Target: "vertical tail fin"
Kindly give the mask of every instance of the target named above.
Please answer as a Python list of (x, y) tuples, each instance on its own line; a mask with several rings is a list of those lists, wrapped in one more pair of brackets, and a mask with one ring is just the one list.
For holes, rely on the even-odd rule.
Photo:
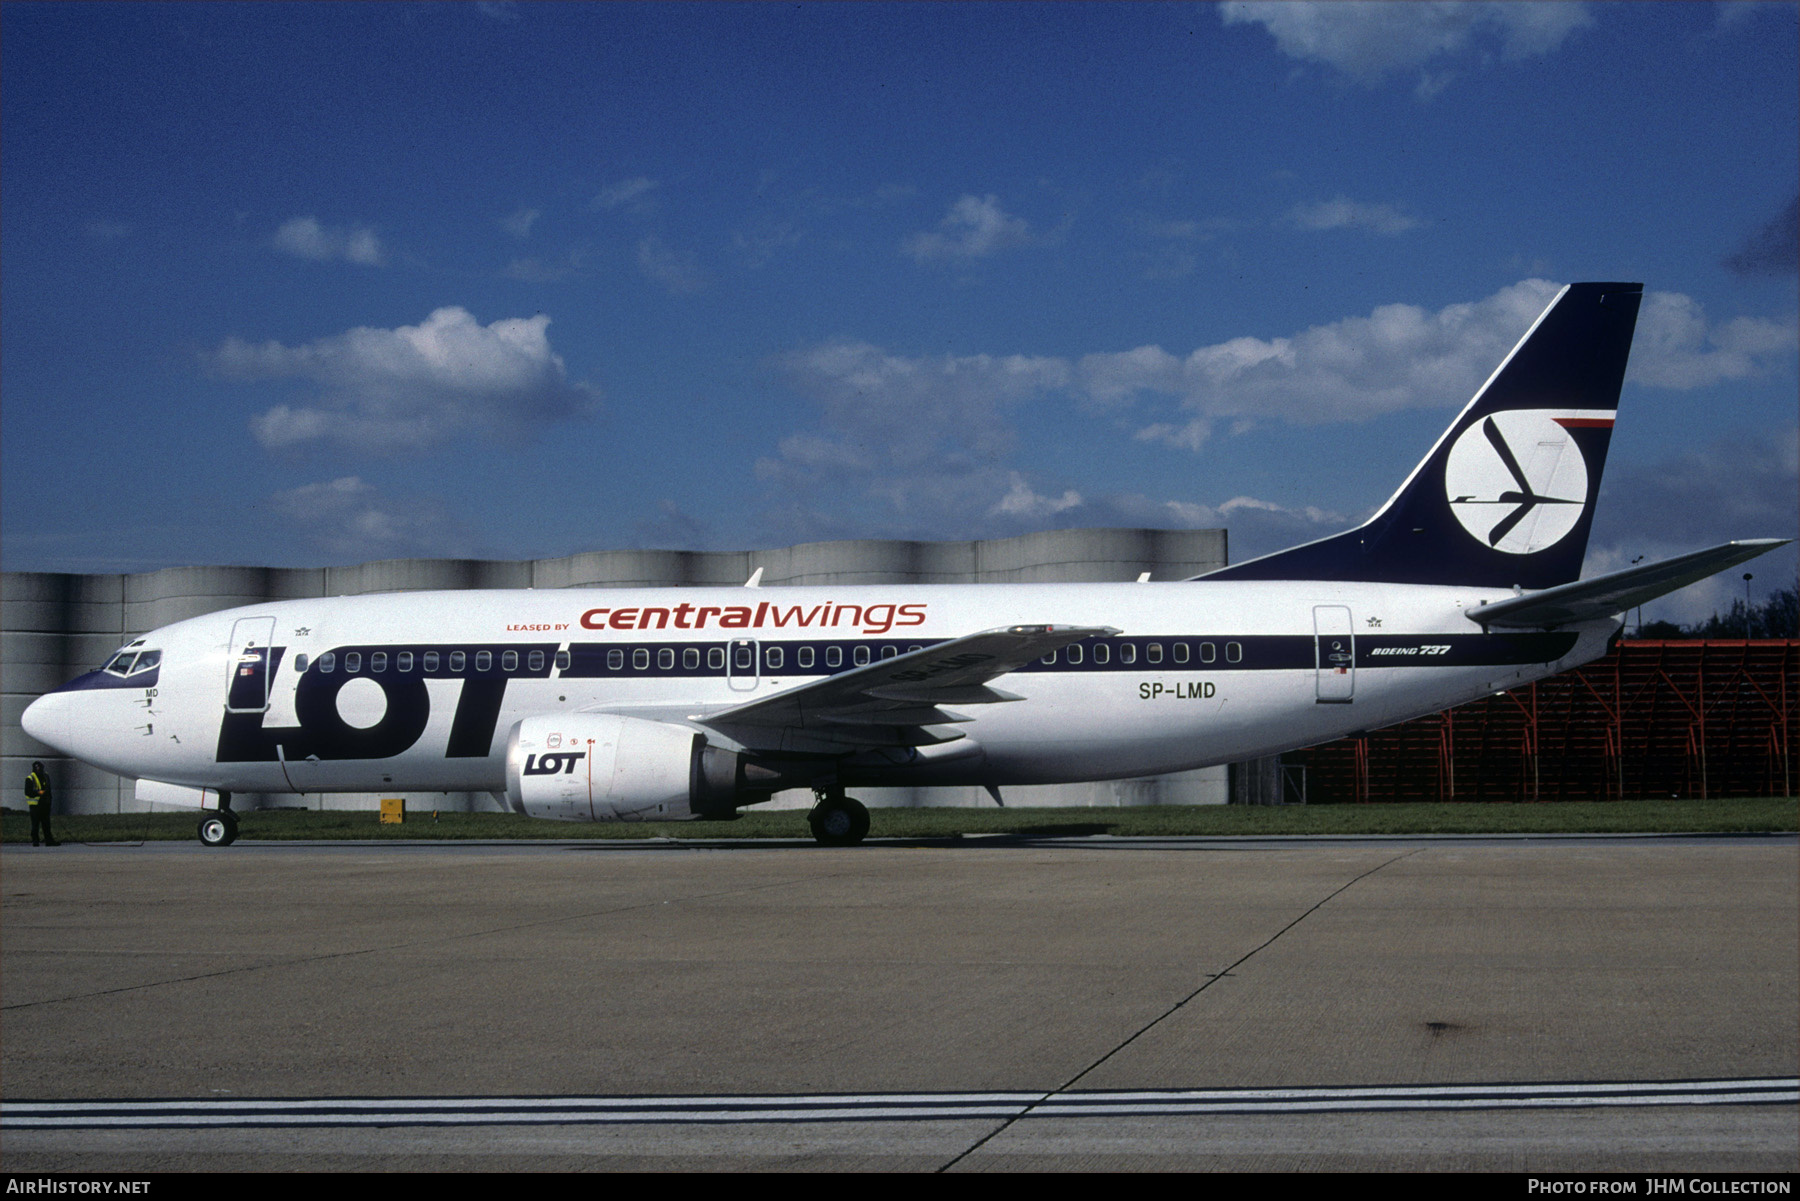
[(1642, 293), (1641, 283), (1582, 283), (1565, 286), (1384, 507), (1364, 525), (1344, 533), (1207, 574), (1206, 579), (1299, 579), (1547, 588), (1579, 577)]

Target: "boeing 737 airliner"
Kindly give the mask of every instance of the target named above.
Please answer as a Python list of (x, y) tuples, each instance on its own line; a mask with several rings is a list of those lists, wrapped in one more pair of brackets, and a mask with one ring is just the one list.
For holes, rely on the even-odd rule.
[(1583, 283), (1564, 288), (1385, 505), (1357, 529), (1186, 581), (1161, 583), (510, 591), (396, 594), (267, 603), (186, 620), (152, 632), (25, 710), (23, 728), (46, 745), (121, 776), (160, 782), (202, 810), (201, 841), (222, 846), (237, 836), (231, 793), (491, 790), (519, 813), (575, 821), (723, 818), (791, 787), (814, 791), (811, 827), (821, 843), (858, 843), (869, 830), (868, 810), (845, 794), (854, 785), (1004, 785), (1087, 781), (1167, 773), (1281, 752), (1416, 717), (1574, 667), (1604, 655), (1626, 609), (1783, 544), (1785, 538), (1738, 542), (1578, 582), (1643, 286)]

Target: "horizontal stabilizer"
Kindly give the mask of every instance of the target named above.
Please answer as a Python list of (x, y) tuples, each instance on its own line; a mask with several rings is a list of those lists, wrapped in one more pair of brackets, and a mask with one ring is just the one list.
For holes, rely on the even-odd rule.
[(1505, 628), (1548, 628), (1611, 617), (1786, 544), (1790, 539), (1752, 539), (1728, 543), (1649, 565), (1635, 567), (1466, 610), (1467, 617), (1485, 626)]

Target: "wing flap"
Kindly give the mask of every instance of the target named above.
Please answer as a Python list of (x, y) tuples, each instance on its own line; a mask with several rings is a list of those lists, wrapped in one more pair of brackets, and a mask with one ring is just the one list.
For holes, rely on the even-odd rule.
[(928, 706), (912, 706), (904, 709), (881, 709), (826, 711), (818, 714), (818, 719), (832, 724), (873, 726), (894, 725), (921, 726), (964, 723), (975, 720), (968, 716)]
[(1012, 702), (1025, 699), (1019, 695), (983, 685), (926, 689), (916, 685), (874, 686), (866, 690), (869, 696), (895, 701), (937, 704), (979, 704)]

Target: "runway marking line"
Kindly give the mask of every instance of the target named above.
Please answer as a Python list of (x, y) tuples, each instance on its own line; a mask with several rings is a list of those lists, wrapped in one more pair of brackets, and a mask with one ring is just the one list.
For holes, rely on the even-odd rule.
[(0, 1100), (0, 1129), (444, 1126), (503, 1125), (794, 1123), (1250, 1114), (1721, 1105), (1800, 1104), (1800, 1077), (1730, 1079), (1347, 1087), (857, 1094), (646, 1096)]

